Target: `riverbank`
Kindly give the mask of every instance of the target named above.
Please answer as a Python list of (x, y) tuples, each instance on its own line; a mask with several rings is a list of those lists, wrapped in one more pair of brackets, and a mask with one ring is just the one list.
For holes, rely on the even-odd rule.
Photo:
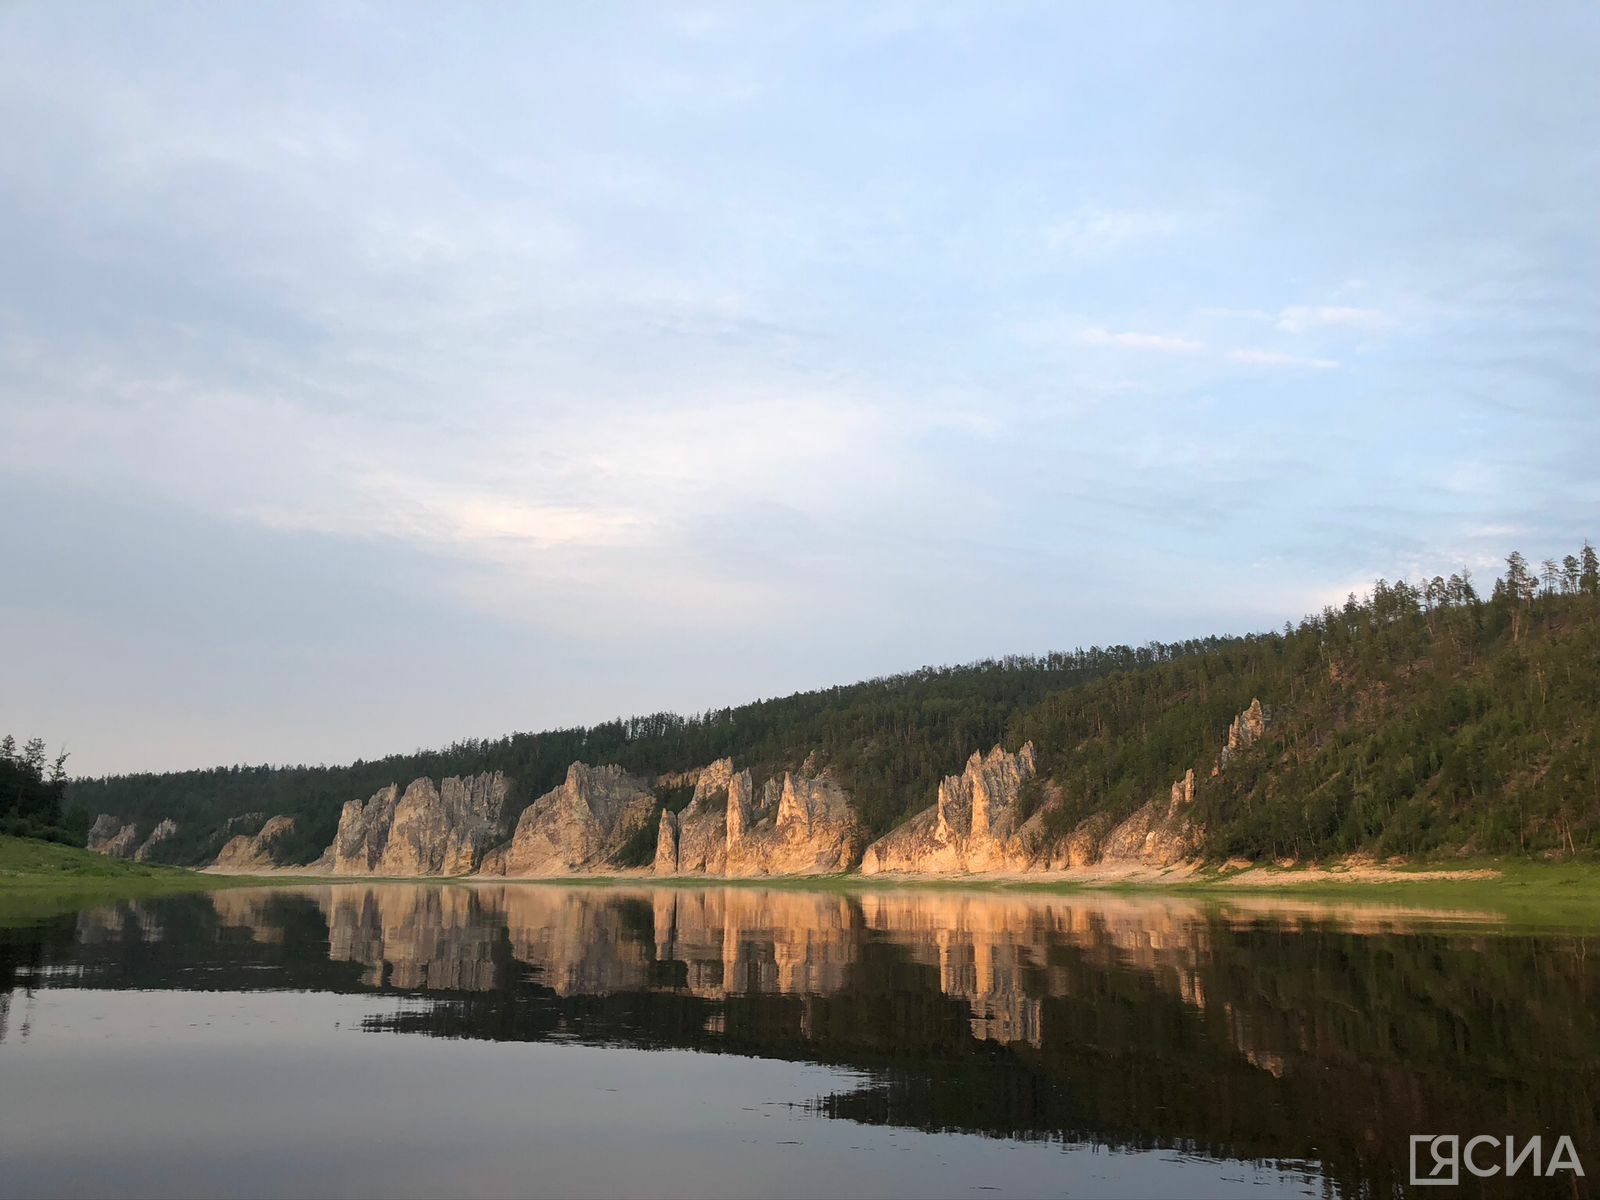
[(1416, 899), (1437, 897), (1444, 905), (1493, 899), (1519, 903), (1555, 901), (1590, 908), (1600, 921), (1600, 863), (1476, 858), (1443, 862), (1401, 863), (1354, 859), (1324, 863), (1277, 865), (1238, 861), (1218, 866), (1189, 863), (1167, 868), (1122, 864), (1059, 871), (945, 875), (835, 873), (830, 875), (725, 877), (700, 875), (656, 875), (649, 868), (535, 878), (480, 875), (445, 877), (314, 876), (304, 867), (262, 868), (229, 876), (200, 872), (201, 878), (262, 882), (450, 882), (480, 884), (550, 884), (568, 886), (750, 887), (815, 890), (856, 890), (918, 888), (1047, 892), (1108, 891), (1362, 896)]
[(1325, 863), (1282, 865), (1235, 862), (1218, 866), (1186, 864), (1170, 868), (1090, 867), (1071, 871), (950, 876), (841, 873), (821, 876), (657, 876), (650, 869), (538, 879), (496, 876), (432, 877), (316, 876), (302, 866), (228, 873), (131, 863), (73, 848), (22, 839), (0, 838), (0, 890), (10, 908), (20, 896), (81, 898), (84, 903), (178, 891), (199, 891), (241, 886), (370, 882), (512, 884), (584, 886), (743, 887), (841, 891), (910, 888), (1039, 892), (1152, 892), (1226, 896), (1275, 895), (1399, 902), (1451, 908), (1490, 908), (1510, 914), (1600, 925), (1600, 863), (1486, 858), (1415, 863), (1354, 859)]
[(10, 921), (38, 919), (60, 912), (118, 900), (262, 884), (260, 879), (203, 873), (185, 868), (123, 861), (75, 847), (30, 839), (0, 836), (0, 915)]

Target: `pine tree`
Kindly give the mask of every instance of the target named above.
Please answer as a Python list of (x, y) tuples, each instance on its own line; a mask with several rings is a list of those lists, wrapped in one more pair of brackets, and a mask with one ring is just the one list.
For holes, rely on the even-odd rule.
[(35, 737), (29, 740), (25, 745), (21, 762), (24, 770), (36, 780), (43, 780), (46, 752), (45, 744), (42, 738)]

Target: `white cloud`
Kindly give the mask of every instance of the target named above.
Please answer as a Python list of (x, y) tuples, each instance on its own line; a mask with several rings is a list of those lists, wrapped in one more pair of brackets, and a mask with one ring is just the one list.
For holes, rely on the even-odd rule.
[(1183, 228), (1184, 220), (1172, 212), (1133, 210), (1085, 210), (1052, 224), (1045, 232), (1047, 245), (1053, 250), (1081, 257), (1091, 257), (1106, 254), (1138, 242), (1175, 235)]
[(1373, 332), (1389, 328), (1393, 322), (1383, 313), (1377, 309), (1342, 306), (1290, 306), (1282, 309), (1278, 316), (1277, 328), (1288, 333), (1301, 333), (1320, 328), (1334, 328), (1351, 329), (1364, 332)]
[(1273, 314), (1265, 310), (1250, 308), (1236, 308), (1224, 306), (1207, 306), (1197, 310), (1200, 316), (1209, 318), (1266, 321), (1273, 319)]
[(1338, 361), (1326, 358), (1303, 357), (1267, 350), (1245, 348), (1230, 351), (1227, 356), (1230, 361), (1249, 365), (1272, 366), (1285, 366), (1321, 370), (1336, 369), (1341, 365)]
[(1113, 332), (1098, 327), (1081, 330), (1078, 337), (1083, 344), (1176, 354), (1193, 354), (1205, 350), (1205, 343), (1192, 339), (1133, 331)]

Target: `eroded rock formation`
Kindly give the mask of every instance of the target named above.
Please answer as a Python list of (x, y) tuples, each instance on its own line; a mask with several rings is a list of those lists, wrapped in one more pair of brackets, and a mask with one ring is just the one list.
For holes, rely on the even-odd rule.
[(491, 847), (503, 838), (503, 817), (510, 784), (501, 772), (491, 772), (463, 778), (449, 777), (436, 787), (427, 777), (415, 780), (402, 793), (396, 783), (381, 789), (366, 801), (354, 800), (346, 802), (327, 861), (332, 874), (348, 875), (412, 876), (469, 874), (477, 870)]
[[(572, 764), (563, 782), (532, 802), (508, 832), (509, 780), (500, 772), (390, 785), (344, 805), (333, 844), (309, 870), (319, 874), (395, 877), (470, 875), (543, 877), (644, 870), (660, 875), (743, 877), (835, 873), (859, 865), (863, 874), (991, 874), (1129, 866), (1163, 869), (1196, 859), (1206, 832), (1193, 817), (1198, 775), (1190, 768), (1168, 790), (1118, 821), (1101, 811), (1065, 830), (1066, 799), (1057, 783), (1040, 777), (1032, 742), (1011, 753), (999, 745), (971, 756), (960, 773), (943, 779), (932, 805), (870, 845), (841, 782), (812, 755), (799, 767), (758, 779), (730, 758), (641, 781), (615, 765)], [(215, 867), (253, 869), (286, 865), (282, 845), (295, 830), (290, 817), (237, 816), (211, 835), (210, 847), (223, 842)], [(102, 813), (89, 833), (89, 849), (121, 858), (158, 859), (175, 846), (178, 827), (168, 818), (141, 840), (137, 824)], [(1264, 735), (1272, 718), (1257, 699), (1231, 721), (1210, 770), (1213, 778)], [(676, 804), (693, 788), (681, 812), (663, 808), (663, 799)]]
[(295, 831), (295, 822), (292, 816), (277, 815), (266, 821), (256, 834), (237, 834), (225, 844), (212, 865), (218, 868), (232, 870), (250, 870), (270, 868), (288, 864), (282, 848), (284, 840)]
[[(1196, 773), (1191, 767), (1180, 780), (1174, 781), (1167, 796), (1151, 800), (1108, 831), (1100, 832), (1087, 820), (1075, 830), (1077, 860), (1062, 862), (1059, 852), (1052, 857), (1051, 867), (1118, 863), (1165, 868), (1193, 859), (1199, 852), (1205, 836), (1204, 827), (1194, 820), (1191, 811), (1196, 791)], [(1232, 722), (1210, 773), (1213, 778), (1221, 775), (1232, 758), (1262, 737), (1271, 719), (1257, 697)]]
[(655, 866), (656, 873), (746, 877), (783, 874), (824, 874), (850, 869), (865, 835), (847, 798), (832, 775), (809, 762), (801, 770), (768, 779), (758, 790), (748, 769), (735, 773), (731, 759), (723, 759), (705, 768), (699, 776), (693, 798), (680, 814), (663, 814)]
[(88, 850), (115, 858), (132, 859), (140, 845), (137, 826), (111, 814), (100, 814), (91, 827), (85, 844)]
[(170, 818), (165, 818), (156, 824), (147, 837), (139, 844), (132, 857), (136, 862), (158, 862), (167, 861), (171, 843), (178, 832), (178, 824)]
[(574, 762), (562, 784), (536, 799), (522, 814), (510, 843), (485, 857), (481, 873), (514, 876), (555, 876), (594, 870), (611, 865), (624, 846), (646, 825), (655, 826), (657, 801), (651, 791), (617, 765), (593, 767)]
[(663, 812), (654, 869), (657, 875), (671, 874), (722, 875), (726, 867), (729, 829), (736, 824), (742, 834), (743, 819), (730, 814), (730, 795), (745, 796), (741, 813), (748, 813), (750, 778), (748, 771), (734, 773), (732, 759), (724, 758), (694, 772), (694, 792), (689, 804), (676, 814)]
[[(836, 873), (851, 868), (866, 837), (846, 794), (830, 772), (807, 773), (810, 762), (799, 772), (786, 771), (780, 779), (769, 780), (762, 788), (760, 805), (749, 802), (748, 774), (742, 772), (737, 785), (730, 780), (726, 875), (733, 877), (788, 874), (801, 875)], [(774, 791), (777, 802), (769, 808)]]
[(1030, 741), (1013, 755), (997, 744), (987, 756), (974, 752), (960, 775), (946, 777), (939, 785), (936, 803), (866, 848), (861, 864), (862, 874), (889, 872), (957, 874), (1028, 869), (1034, 863), (1032, 840), (1023, 834), (1027, 817), (1021, 811), (1023, 784), (1036, 775), (1035, 749)]

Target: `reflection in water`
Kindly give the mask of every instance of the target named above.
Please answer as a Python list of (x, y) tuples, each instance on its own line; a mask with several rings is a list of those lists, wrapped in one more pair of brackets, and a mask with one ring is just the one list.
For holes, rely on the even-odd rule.
[[(1593, 938), (1495, 933), (1479, 919), (1452, 924), (1395, 909), (1329, 910), (1258, 899), (1222, 906), (1171, 898), (1055, 897), (903, 889), (840, 894), (778, 889), (343, 884), (292, 889), (240, 890), (98, 909), (27, 930), (0, 931), (0, 994), (49, 987), (410, 993), (415, 1002), (362, 1018), (364, 1029), (481, 1040), (667, 1047), (841, 1066), (855, 1072), (848, 1087), (816, 1099), (815, 1112), (869, 1125), (1137, 1148), (1161, 1147), (1223, 1159), (1319, 1164), (1329, 1186), (1357, 1194), (1388, 1193), (1404, 1182), (1410, 1132), (1571, 1135), (1581, 1154), (1600, 1160), (1600, 954)], [(23, 1036), (0, 1006), (0, 1040)], [(1570, 1196), (1571, 1177), (1548, 1181)]]

